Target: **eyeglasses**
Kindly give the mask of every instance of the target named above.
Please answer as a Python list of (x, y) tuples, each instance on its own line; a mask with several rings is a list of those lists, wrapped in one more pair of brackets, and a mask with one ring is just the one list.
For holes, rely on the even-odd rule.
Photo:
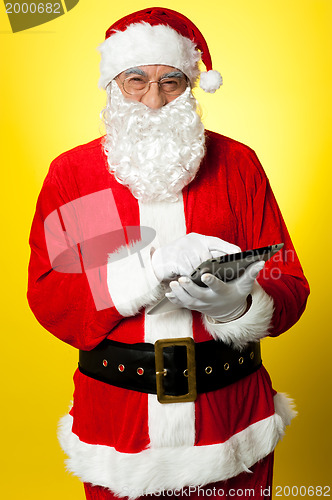
[(166, 77), (159, 80), (153, 81), (149, 81), (146, 77), (138, 75), (131, 75), (122, 81), (119, 79), (125, 92), (130, 95), (143, 95), (148, 92), (152, 83), (157, 83), (161, 92), (168, 95), (181, 95), (186, 89), (188, 85), (188, 78), (184, 75), (181, 77)]

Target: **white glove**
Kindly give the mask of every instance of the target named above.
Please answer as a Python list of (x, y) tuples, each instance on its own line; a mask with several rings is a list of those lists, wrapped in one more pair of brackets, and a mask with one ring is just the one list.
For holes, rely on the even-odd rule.
[(247, 298), (252, 291), (255, 280), (259, 272), (263, 269), (265, 262), (261, 261), (250, 264), (242, 276), (230, 282), (225, 283), (209, 273), (204, 273), (201, 279), (209, 288), (198, 287), (190, 278), (184, 276), (180, 277), (178, 281), (171, 281), (170, 286), (172, 291), (166, 294), (167, 298), (173, 303), (185, 308), (198, 311), (207, 315), (217, 322), (228, 322), (236, 319), (243, 315), (247, 309)]
[(218, 257), (222, 255), (240, 252), (242, 250), (237, 246), (213, 236), (207, 236), (195, 233), (190, 233), (185, 236), (178, 239), (161, 248), (157, 248), (154, 252), (151, 259), (152, 267), (157, 278), (161, 281), (173, 279), (179, 276), (189, 275), (203, 262), (208, 259)]

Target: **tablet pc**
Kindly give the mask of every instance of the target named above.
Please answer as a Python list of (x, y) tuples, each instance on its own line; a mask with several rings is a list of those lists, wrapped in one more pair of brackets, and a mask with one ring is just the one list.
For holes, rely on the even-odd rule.
[[(247, 267), (251, 264), (257, 261), (267, 261), (281, 249), (285, 245), (282, 243), (276, 244), (236, 253), (224, 255), (220, 257), (210, 259), (201, 263), (194, 271), (190, 277), (198, 286), (207, 287), (201, 280), (202, 275), (205, 273), (210, 273), (225, 282), (231, 281), (242, 275)], [(158, 314), (181, 308), (182, 307), (172, 303), (165, 297), (151, 308), (147, 313), (148, 315)]]

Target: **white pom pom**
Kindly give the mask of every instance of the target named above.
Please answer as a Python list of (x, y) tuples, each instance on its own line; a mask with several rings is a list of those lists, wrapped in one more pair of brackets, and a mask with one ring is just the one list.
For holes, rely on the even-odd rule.
[(206, 92), (213, 93), (218, 89), (219, 89), (223, 82), (221, 74), (217, 71), (215, 70), (211, 70), (207, 72), (202, 72), (200, 76), (200, 87)]

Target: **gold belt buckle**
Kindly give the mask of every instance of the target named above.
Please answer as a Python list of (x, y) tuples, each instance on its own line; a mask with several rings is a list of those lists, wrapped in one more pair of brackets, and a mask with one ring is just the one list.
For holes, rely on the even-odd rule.
[[(195, 346), (194, 340), (189, 337), (184, 338), (164, 339), (157, 340), (154, 345), (155, 349), (156, 380), (157, 396), (158, 401), (163, 404), (195, 401), (197, 397), (196, 380)], [(166, 395), (163, 382), (165, 376), (167, 376), (167, 372), (164, 367), (163, 348), (172, 346), (185, 346), (187, 355), (187, 370), (185, 370), (186, 374), (184, 374), (188, 379), (188, 393), (178, 396), (170, 395)]]

